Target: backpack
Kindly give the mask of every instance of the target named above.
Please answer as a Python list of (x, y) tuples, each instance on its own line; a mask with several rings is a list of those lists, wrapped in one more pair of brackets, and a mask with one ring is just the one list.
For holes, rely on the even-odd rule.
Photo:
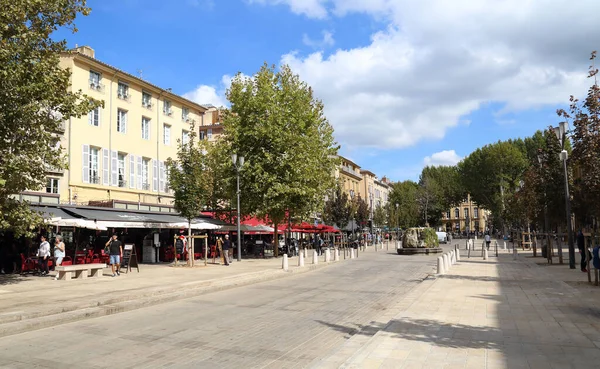
[(175, 243), (176, 252), (180, 254), (183, 253), (184, 245), (184, 243), (182, 239), (178, 238)]

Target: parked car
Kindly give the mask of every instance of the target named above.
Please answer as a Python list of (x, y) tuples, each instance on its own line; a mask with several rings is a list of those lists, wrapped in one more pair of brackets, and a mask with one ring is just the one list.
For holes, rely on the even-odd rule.
[(438, 237), (439, 242), (442, 243), (446, 244), (448, 241), (447, 233), (445, 232), (436, 232), (436, 233)]

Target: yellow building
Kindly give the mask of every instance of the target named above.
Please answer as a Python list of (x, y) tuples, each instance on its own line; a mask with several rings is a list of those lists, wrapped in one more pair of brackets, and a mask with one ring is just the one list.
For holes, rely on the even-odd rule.
[(443, 228), (448, 232), (463, 232), (467, 230), (467, 224), (470, 232), (487, 232), (489, 225), (488, 221), (490, 212), (487, 210), (480, 208), (471, 198), (469, 194), (466, 200), (456, 207), (448, 210), (443, 215)]
[(345, 192), (352, 198), (359, 195), (362, 180), (362, 176), (360, 172), (360, 166), (348, 159), (341, 156), (338, 156), (341, 161), (339, 168), (336, 169), (335, 177), (339, 180), (343, 190)]
[(71, 90), (79, 90), (96, 99), (104, 101), (104, 108), (99, 108), (80, 118), (72, 118), (65, 122), (65, 129), (60, 142), (68, 157), (68, 170), (49, 172), (47, 188), (41, 193), (23, 193), (21, 198), (34, 202), (46, 202), (99, 205), (131, 209), (162, 211), (172, 211), (173, 193), (168, 186), (168, 179), (165, 161), (176, 157), (178, 140), (187, 141), (193, 121), (198, 126), (202, 126), (207, 119), (212, 124), (212, 113), (206, 118), (206, 108), (171, 92), (95, 59), (94, 50), (87, 46), (83, 46), (61, 56), (61, 66), (71, 70)]
[(375, 208), (380, 207), (378, 206), (384, 207), (387, 205), (389, 197), (390, 189), (389, 181), (384, 176), (380, 181), (377, 177), (374, 181), (374, 204)]

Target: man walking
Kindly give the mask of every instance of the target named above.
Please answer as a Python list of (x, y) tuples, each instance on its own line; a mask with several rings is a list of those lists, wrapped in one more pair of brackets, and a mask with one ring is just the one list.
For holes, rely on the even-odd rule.
[(112, 271), (112, 277), (119, 275), (120, 277), (120, 270), (119, 272), (121, 258), (123, 253), (122, 243), (117, 238), (117, 234), (113, 234), (112, 238), (104, 245), (109, 247), (110, 262)]
[(229, 251), (231, 248), (231, 241), (229, 240), (229, 236), (227, 233), (225, 236), (225, 239), (222, 246), (224, 263), (225, 266), (229, 266)]
[(581, 257), (581, 271), (583, 272), (587, 272), (587, 268), (585, 246), (585, 237), (582, 231), (583, 230), (579, 230), (576, 240), (577, 242), (577, 246), (579, 250)]
[(485, 238), (486, 246), (489, 251), (491, 241), (491, 237), (490, 237), (489, 233), (486, 233)]
[(44, 276), (49, 274), (48, 261), (50, 254), (50, 245), (47, 241), (46, 236), (42, 235), (41, 237), (41, 242), (38, 251), (38, 256), (40, 271), (40, 276)]

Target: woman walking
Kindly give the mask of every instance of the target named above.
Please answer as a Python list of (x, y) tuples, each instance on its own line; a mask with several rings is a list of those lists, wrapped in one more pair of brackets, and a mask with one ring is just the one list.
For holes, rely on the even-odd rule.
[[(55, 239), (54, 256), (54, 263), (55, 267), (61, 265), (64, 257), (65, 257), (65, 245), (63, 241), (63, 237), (61, 235), (57, 235)], [(55, 277), (55, 280), (59, 279), (58, 278), (58, 273)]]
[(43, 276), (48, 275), (49, 271), (48, 266), (48, 260), (50, 256), (50, 244), (46, 241), (46, 236), (42, 235), (41, 237), (41, 242), (38, 251), (38, 256), (40, 271), (40, 275)]

